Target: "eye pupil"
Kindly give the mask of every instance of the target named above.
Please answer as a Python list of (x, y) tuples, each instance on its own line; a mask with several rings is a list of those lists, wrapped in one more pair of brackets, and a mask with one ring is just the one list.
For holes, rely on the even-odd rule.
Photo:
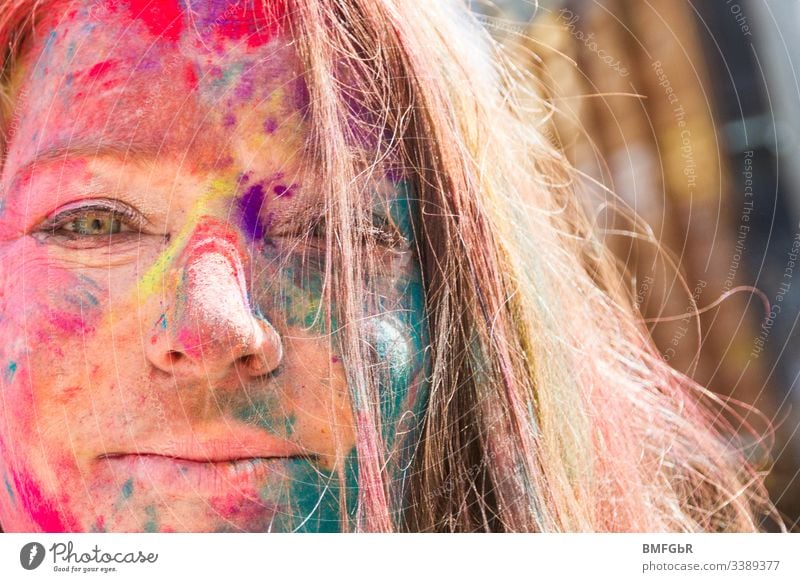
[(86, 213), (82, 216), (77, 217), (64, 225), (64, 229), (80, 235), (109, 235), (121, 233), (122, 227), (122, 222), (117, 216), (112, 213)]

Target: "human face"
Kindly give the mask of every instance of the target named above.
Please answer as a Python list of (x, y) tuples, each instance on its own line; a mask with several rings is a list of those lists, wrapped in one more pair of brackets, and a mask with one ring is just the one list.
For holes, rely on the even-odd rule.
[[(324, 300), (325, 230), (315, 227), (323, 211), (321, 178), (309, 156), (308, 92), (296, 52), (273, 15), (254, 13), (249, 3), (199, 2), (186, 14), (177, 2), (160, 2), (157, 10), (134, 0), (128, 3), (67, 3), (38, 25), (12, 78), (15, 108), (9, 149), (0, 179), (0, 479), (0, 523), (6, 531), (278, 531), (339, 529), (355, 499), (357, 409), (350, 394), (338, 328), (325, 317), (337, 307)], [(425, 395), (421, 387), (425, 331), (419, 262), (412, 248), (407, 185), (376, 177), (370, 203), (383, 222), (401, 232), (400, 243), (378, 244), (364, 314), (368, 339), (390, 372), (381, 395), (384, 431), (388, 434), (417, 416)]]

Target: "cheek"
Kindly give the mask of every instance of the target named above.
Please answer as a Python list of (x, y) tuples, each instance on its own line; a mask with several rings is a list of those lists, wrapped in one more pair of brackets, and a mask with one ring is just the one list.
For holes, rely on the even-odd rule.
[(312, 452), (321, 456), (321, 465), (328, 468), (355, 444), (351, 406), (344, 365), (335, 341), (326, 330), (330, 329), (323, 300), (324, 263), (321, 253), (315, 250), (294, 253), (283, 251), (278, 247), (266, 247), (254, 272), (260, 274), (252, 287), (259, 290), (255, 298), (258, 309), (278, 330), (283, 342), (284, 357), (275, 379), (276, 390), (261, 395), (245, 394), (245, 398), (235, 409), (235, 416), (242, 421), (259, 426), (268, 432), (300, 442)]
[[(377, 292), (380, 297), (380, 314), (372, 316), (367, 332), (371, 343), (375, 348), (379, 362), (383, 363), (379, 376), (382, 416), (393, 431), (402, 432), (409, 430), (411, 426), (398, 427), (399, 422), (407, 423), (419, 419), (424, 404), (423, 378), (426, 366), (426, 348), (428, 344), (428, 334), (425, 313), (424, 296), (419, 269), (410, 267), (406, 264), (393, 267), (395, 276), (376, 281)], [(387, 439), (391, 437), (391, 431), (387, 430)]]
[[(12, 396), (6, 401), (14, 421), (29, 420), (34, 406), (38, 409), (63, 406), (60, 389), (81, 374), (87, 365), (84, 351), (88, 342), (95, 335), (102, 316), (106, 295), (105, 290), (90, 277), (72, 272), (56, 265), (35, 242), (23, 239), (10, 247), (3, 257), (3, 267), (0, 285), (3, 291), (0, 308), (3, 318), (0, 330), (0, 361), (5, 369), (3, 377), (5, 394)], [(81, 362), (80, 370), (70, 370), (64, 362)]]
[(47, 491), (57, 491), (59, 482), (76, 476), (78, 459), (71, 446), (81, 447), (81, 426), (91, 425), (91, 404), (88, 398), (86, 377), (94, 367), (87, 357), (101, 320), (107, 293), (92, 277), (70, 272), (55, 265), (35, 242), (23, 239), (8, 246), (0, 257), (3, 266), (0, 272), (0, 314), (0, 355), (3, 422), (0, 426), (0, 457), (6, 504), (2, 509), (5, 528), (15, 527), (7, 515), (14, 514), (33, 521), (33, 526), (48, 531), (62, 531), (74, 525), (58, 509), (62, 501), (47, 500)]
[(2, 332), (6, 337), (15, 335), (23, 329), (24, 344), (33, 351), (44, 349), (60, 356), (63, 348), (69, 345), (71, 339), (93, 334), (101, 315), (101, 303), (105, 297), (104, 290), (92, 278), (78, 274), (64, 268), (51, 259), (43, 248), (30, 239), (24, 239), (9, 248), (3, 259), (3, 305), (4, 323)]
[[(328, 326), (326, 310), (323, 304), (323, 284), (325, 264), (321, 250), (283, 251), (279, 242), (277, 247), (267, 246), (261, 254), (261, 262), (255, 271), (260, 274), (253, 287), (259, 290), (254, 300), (262, 313), (280, 330), (302, 330), (306, 334), (324, 336), (327, 332)], [(337, 327), (334, 320), (332, 324), (333, 330)], [(332, 306), (331, 313), (336, 312)]]

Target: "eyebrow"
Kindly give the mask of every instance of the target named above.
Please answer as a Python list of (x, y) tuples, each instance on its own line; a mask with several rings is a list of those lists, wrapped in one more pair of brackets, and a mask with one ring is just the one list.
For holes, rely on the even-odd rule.
[(109, 157), (138, 161), (155, 159), (159, 155), (164, 153), (164, 148), (151, 143), (141, 142), (126, 142), (111, 140), (74, 139), (64, 143), (59, 143), (41, 150), (30, 160), (20, 166), (11, 179), (10, 189), (14, 190), (20, 177), (25, 175), (34, 170), (37, 166), (49, 164), (53, 162), (88, 157), (96, 158)]

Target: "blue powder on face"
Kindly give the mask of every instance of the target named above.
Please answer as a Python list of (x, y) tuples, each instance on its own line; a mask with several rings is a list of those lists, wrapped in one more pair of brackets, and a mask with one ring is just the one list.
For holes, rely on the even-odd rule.
[(8, 495), (13, 505), (16, 506), (16, 500), (14, 492), (12, 487), (7, 478), (8, 477), (4, 477), (4, 484)]
[(8, 365), (4, 375), (7, 382), (13, 381), (15, 375), (17, 370), (17, 362), (11, 361)]
[(133, 479), (131, 478), (124, 483), (122, 487), (122, 496), (126, 499), (130, 498), (133, 492)]

